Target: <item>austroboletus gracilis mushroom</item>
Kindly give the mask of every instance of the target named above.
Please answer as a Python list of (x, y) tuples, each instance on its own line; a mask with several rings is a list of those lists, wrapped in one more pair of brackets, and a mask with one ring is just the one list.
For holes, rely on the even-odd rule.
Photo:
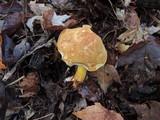
[(86, 70), (91, 71), (95, 71), (101, 67), (106, 63), (107, 57), (107, 52), (100, 37), (95, 33), (91, 30), (91, 26), (87, 25), (83, 25), (83, 27), (81, 27), (70, 29), (66, 29), (61, 32), (58, 39), (57, 46), (58, 46), (58, 50), (60, 53), (62, 57), (62, 59), (66, 64), (70, 66), (77, 65), (78, 67), (76, 72), (72, 79), (73, 83), (77, 81), (82, 83), (84, 81), (86, 74)]

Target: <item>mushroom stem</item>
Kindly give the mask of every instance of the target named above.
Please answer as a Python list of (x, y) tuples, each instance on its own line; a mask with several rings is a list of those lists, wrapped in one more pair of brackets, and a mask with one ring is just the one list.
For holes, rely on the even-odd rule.
[(73, 79), (73, 81), (77, 81), (82, 83), (84, 80), (86, 75), (86, 71), (87, 72), (85, 67), (82, 66), (78, 66), (77, 70)]

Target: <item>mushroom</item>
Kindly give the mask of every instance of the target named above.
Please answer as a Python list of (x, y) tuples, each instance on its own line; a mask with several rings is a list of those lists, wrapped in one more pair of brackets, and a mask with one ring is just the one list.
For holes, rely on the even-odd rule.
[(58, 50), (60, 53), (62, 57), (62, 59), (66, 64), (70, 66), (77, 65), (78, 67), (76, 72), (72, 79), (72, 80), (74, 83), (78, 82), (82, 83), (84, 81), (86, 74), (87, 71), (95, 71), (101, 67), (106, 63), (107, 57), (107, 52), (104, 46), (100, 37), (91, 30), (91, 26), (87, 25), (83, 25), (83, 27), (81, 27), (70, 29), (66, 29), (61, 32), (59, 36), (57, 44), (58, 48)]

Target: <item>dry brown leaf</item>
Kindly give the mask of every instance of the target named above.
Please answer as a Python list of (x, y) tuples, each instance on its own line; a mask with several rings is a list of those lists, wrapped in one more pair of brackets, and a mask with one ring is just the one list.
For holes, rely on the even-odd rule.
[(37, 15), (42, 15), (44, 11), (52, 9), (50, 7), (46, 6), (44, 5), (46, 4), (40, 3), (36, 3), (36, 0), (34, 1), (30, 1), (29, 5), (32, 12)]
[(128, 31), (126, 31), (119, 36), (118, 39), (123, 43), (127, 43), (131, 44), (138, 43), (145, 40), (146, 37), (147, 39), (147, 32), (143, 30), (142, 29), (140, 25), (140, 20), (135, 10), (135, 9), (130, 7), (130, 8), (127, 9), (124, 14), (123, 19), (124, 17), (123, 21), (127, 30)]
[(128, 30), (121, 34), (118, 38), (121, 42), (126, 43), (132, 44), (136, 43), (136, 44), (140, 42), (145, 40), (148, 36), (147, 37), (147, 32), (143, 30), (142, 29), (139, 25), (138, 27), (134, 29)]
[(125, 26), (128, 30), (135, 29), (140, 25), (140, 20), (138, 16), (136, 10), (135, 12), (135, 8), (130, 8), (132, 7), (128, 8), (125, 12), (125, 17), (124, 22)]
[(21, 95), (18, 96), (20, 97), (33, 97), (31, 96), (36, 95), (40, 88), (39, 85), (39, 77), (37, 72), (31, 72), (27, 74), (27, 75), (19, 85), (23, 90), (25, 92)]
[(112, 84), (114, 80), (117, 82), (121, 83), (119, 75), (117, 71), (113, 65), (107, 64), (106, 65), (102, 67), (96, 71), (91, 73), (91, 75), (98, 78), (98, 83), (99, 83), (101, 88), (104, 92), (105, 94), (107, 91), (108, 87)]
[(99, 103), (95, 103), (95, 105), (90, 106), (85, 108), (85, 109), (82, 110), (77, 112), (73, 112), (74, 115), (83, 120), (123, 120), (122, 116), (118, 113), (112, 110), (109, 110), (104, 107)]
[(44, 29), (51, 29), (52, 27), (51, 19), (52, 19), (53, 14), (53, 10), (46, 10), (45, 12), (44, 10), (43, 17), (43, 25)]
[[(43, 21), (42, 25), (43, 23), (43, 28), (46, 30), (60, 30), (64, 29), (68, 27), (71, 27), (77, 24), (78, 22), (77, 21), (73, 19), (69, 19), (65, 22), (62, 22), (66, 20), (60, 20), (62, 19), (66, 19), (67, 17), (67, 15), (65, 15), (61, 16), (57, 15), (55, 17), (52, 16), (55, 14), (57, 14), (52, 10), (46, 10), (45, 12), (44, 10), (43, 17)], [(54, 26), (53, 22), (54, 20), (56, 24)], [(53, 19), (54, 17), (55, 19)], [(59, 18), (60, 17), (62, 18)]]
[(132, 105), (136, 111), (138, 115), (138, 120), (159, 120), (160, 116), (160, 103), (156, 101), (151, 101), (153, 102), (149, 103), (149, 105), (145, 104), (138, 104)]

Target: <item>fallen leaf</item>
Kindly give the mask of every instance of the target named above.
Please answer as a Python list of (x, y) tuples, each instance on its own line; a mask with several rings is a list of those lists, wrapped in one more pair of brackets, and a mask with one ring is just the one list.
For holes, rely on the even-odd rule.
[(14, 44), (11, 38), (6, 34), (2, 34), (3, 39), (2, 48), (3, 53), (2, 51), (3, 57), (2, 55), (3, 58), (2, 59), (3, 61), (6, 65), (14, 63), (13, 62), (13, 57), (11, 51), (13, 51), (14, 47)]
[(64, 22), (69, 18), (70, 18), (70, 16), (65, 14), (66, 15), (58, 15), (54, 12), (53, 16), (51, 20), (52, 25), (55, 26), (65, 26)]
[(131, 44), (138, 43), (145, 40), (147, 33), (147, 32), (142, 29), (140, 25), (140, 20), (135, 10), (135, 8), (129, 7), (129, 8), (125, 10), (124, 14), (121, 13), (120, 10), (117, 9), (117, 14), (120, 16), (121, 14), (121, 17), (118, 18), (121, 20), (123, 20), (125, 27), (127, 30), (118, 37), (119, 40), (123, 43), (127, 43)]
[(56, 6), (64, 6), (65, 4), (68, 0), (51, 0), (52, 4)]
[(146, 27), (145, 29), (148, 33), (152, 35), (153, 34), (159, 31), (160, 31), (160, 26), (155, 26), (157, 27), (153, 26), (149, 26), (151, 27)]
[(1, 31), (7, 34), (7, 35), (11, 35), (12, 34), (21, 26), (22, 22), (22, 13), (18, 12), (13, 12), (15, 13), (10, 14), (6, 17), (5, 21), (1, 30), (3, 30)]
[(22, 6), (18, 3), (15, 1), (11, 1), (13, 2), (1, 3), (0, 6), (0, 13), (3, 14), (10, 13), (13, 12), (11, 13), (16, 12), (21, 12), (22, 10)]
[(39, 82), (39, 77), (37, 72), (30, 72), (30, 74), (29, 72), (25, 78), (24, 78), (22, 82), (20, 82), (19, 87), (21, 87), (23, 89), (24, 93), (21, 95), (18, 96), (23, 98), (26, 97), (31, 97), (37, 94), (37, 93), (40, 89)]
[(43, 17), (43, 25), (44, 29), (47, 29), (45, 30), (50, 29), (53, 27), (51, 21), (53, 14), (53, 10), (46, 10), (45, 12), (44, 10)]
[(45, 4), (41, 3), (36, 3), (36, 0), (32, 1), (30, 1), (29, 5), (32, 12), (38, 16), (41, 15), (43, 15), (43, 12), (52, 8), (49, 8), (51, 7), (45, 6)]
[(138, 27), (139, 27), (140, 24), (140, 20), (138, 16), (136, 10), (135, 12), (135, 8), (129, 7), (125, 12), (125, 17), (124, 22), (125, 26), (128, 30), (135, 29)]
[(68, 27), (71, 27), (77, 24), (78, 22), (76, 20), (72, 19), (67, 19), (71, 16), (66, 15), (62, 15), (61, 17), (61, 15), (57, 15), (53, 10), (46, 10), (45, 12), (44, 10), (43, 17), (43, 28), (46, 30), (60, 30), (64, 29)]
[(60, 99), (58, 98), (62, 95), (62, 91), (63, 92), (61, 87), (56, 83), (53, 83), (52, 81), (48, 81), (44, 83), (43, 86), (45, 88), (47, 97), (49, 98), (51, 102), (56, 104), (56, 102)]
[(21, 42), (14, 47), (13, 52), (14, 61), (17, 61), (20, 57), (26, 53), (27, 53), (30, 48), (30, 44), (27, 42), (27, 38), (25, 38), (21, 40)]
[(160, 114), (159, 107), (160, 109), (160, 103), (156, 101), (152, 101), (149, 103), (147, 104), (149, 105), (145, 104), (137, 104), (131, 105), (136, 111), (138, 115), (138, 120), (159, 120)]
[(148, 36), (147, 37), (147, 32), (142, 30), (142, 29), (139, 25), (138, 27), (134, 29), (128, 30), (121, 34), (118, 38), (122, 43), (127, 43), (131, 44), (138, 43), (142, 41), (146, 41), (145, 40)]
[(106, 93), (108, 88), (113, 82), (113, 81), (117, 81), (117, 82), (121, 83), (119, 75), (117, 71), (113, 65), (107, 64), (106, 65), (98, 69), (97, 71), (89, 73), (91, 74), (91, 75), (98, 78), (98, 82), (101, 88), (104, 92), (105, 93)]
[(79, 111), (84, 108), (87, 107), (87, 102), (85, 98), (79, 98), (81, 99), (77, 102), (75, 108), (74, 106), (74, 111)]
[[(42, 16), (34, 16), (28, 19), (26, 24), (28, 28), (29, 28), (32, 33), (34, 33), (34, 28), (33, 30), (34, 24), (35, 21), (40, 21), (41, 24), (43, 20), (42, 21)], [(42, 26), (42, 24), (40, 25)], [(44, 27), (42, 27), (42, 28), (43, 28)]]
[(104, 107), (99, 103), (95, 103), (95, 105), (89, 106), (82, 110), (77, 112), (73, 112), (74, 115), (79, 118), (83, 120), (123, 120), (122, 116), (118, 113), (112, 110), (109, 110)]
[(160, 66), (160, 45), (155, 42), (155, 38), (153, 36), (149, 36), (147, 40), (149, 40), (145, 42), (141, 42), (137, 44), (133, 44), (128, 50), (127, 48), (127, 51), (122, 54), (121, 55), (118, 60), (118, 66), (122, 66), (132, 64), (138, 62), (140, 64), (145, 64), (145, 63), (149, 65), (152, 69), (151, 65), (152, 66), (155, 68), (157, 68), (157, 66)]
[(96, 102), (100, 100), (103, 94), (103, 93), (98, 84), (99, 83), (97, 83), (91, 78), (89, 79), (84, 81), (83, 84), (77, 85), (76, 88), (78, 91), (80, 95), (81, 93), (81, 96), (89, 100), (90, 101)]

